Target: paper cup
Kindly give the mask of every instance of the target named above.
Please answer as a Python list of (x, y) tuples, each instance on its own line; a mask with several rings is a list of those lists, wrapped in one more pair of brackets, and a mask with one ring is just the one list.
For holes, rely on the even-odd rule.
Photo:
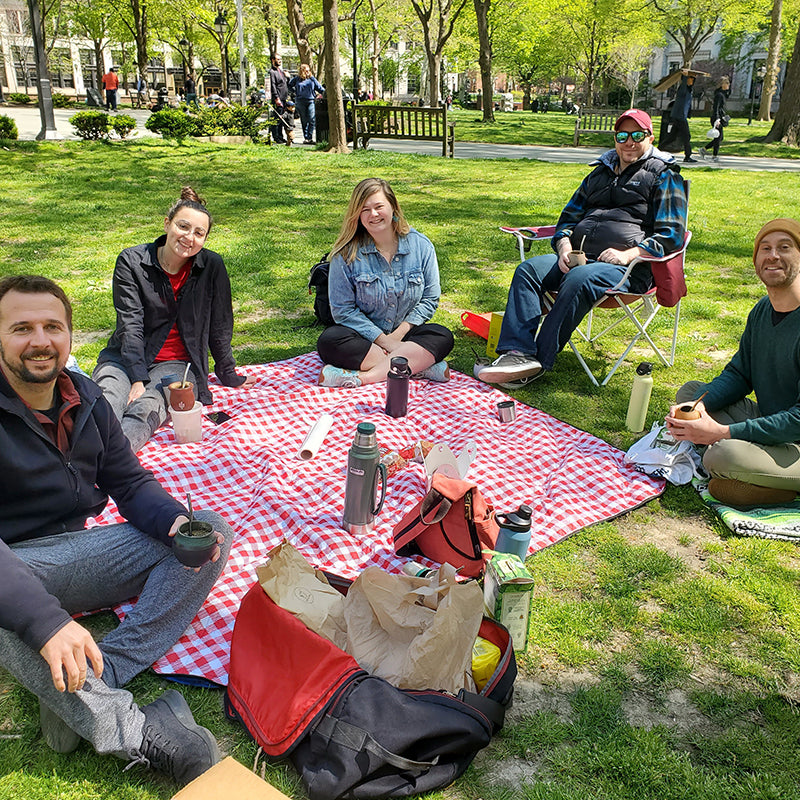
[(175, 438), (179, 444), (183, 444), (193, 442), (198, 442), (202, 440), (202, 404), (197, 400), (191, 409), (186, 411), (179, 411), (173, 408), (171, 413)]

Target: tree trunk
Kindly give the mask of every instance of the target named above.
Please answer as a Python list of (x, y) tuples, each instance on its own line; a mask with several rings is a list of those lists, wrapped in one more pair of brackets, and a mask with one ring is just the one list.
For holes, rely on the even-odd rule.
[(441, 55), (437, 52), (428, 53), (428, 76), (430, 85), (429, 88), (429, 105), (432, 107), (438, 107), (439, 101), (439, 92), (441, 61)]
[(135, 29), (135, 37), (137, 52), (137, 64), (140, 74), (144, 76), (147, 75), (148, 60), (148, 47), (147, 43), (148, 35), (148, 26), (147, 5), (146, 0), (132, 0), (131, 4)]
[(96, 86), (102, 88), (102, 77), (104, 73), (103, 62), (102, 42), (98, 40), (94, 40), (94, 46), (96, 66)]
[(794, 146), (800, 145), (800, 28), (796, 37), (792, 56), (787, 71), (779, 107), (772, 128), (765, 139), (766, 143), (781, 141)]
[[(308, 39), (308, 28), (306, 23), (302, 6), (302, 0), (286, 0), (287, 6), (287, 15), (290, 29), (296, 44), (300, 63), (305, 63), (311, 66), (313, 56)], [(337, 41), (338, 39), (338, 29), (337, 31)]]
[(781, 34), (782, 0), (773, 0), (770, 33), (765, 77), (763, 82), (761, 99), (757, 119), (761, 121), (771, 121), (771, 105), (776, 91), (780, 64)]
[(494, 111), (492, 77), (492, 47), (489, 29), (488, 16), (491, 0), (474, 0), (474, 6), (476, 14), (479, 43), (479, 60), (483, 98), (483, 122), (495, 122)]
[[(346, 153), (348, 149), (347, 145), (344, 112), (342, 101), (341, 78), (338, 58), (326, 57), (325, 83), (329, 121), (329, 152)], [(338, 15), (337, 0), (323, 0), (323, 24), (325, 44), (325, 49), (328, 54), (339, 54)]]

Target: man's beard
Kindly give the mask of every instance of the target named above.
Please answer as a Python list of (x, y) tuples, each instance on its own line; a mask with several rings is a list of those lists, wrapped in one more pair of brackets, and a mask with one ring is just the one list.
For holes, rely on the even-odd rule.
[(58, 363), (58, 352), (48, 350), (24, 354), (28, 357), (32, 355), (46, 355), (56, 357), (56, 363), (52, 370), (46, 373), (32, 373), (25, 364), (25, 360), (21, 357), (19, 365), (12, 364), (6, 359), (4, 349), (0, 343), (0, 357), (2, 360), (4, 368), (20, 380), (27, 383), (44, 384), (52, 382), (62, 370), (63, 366)]

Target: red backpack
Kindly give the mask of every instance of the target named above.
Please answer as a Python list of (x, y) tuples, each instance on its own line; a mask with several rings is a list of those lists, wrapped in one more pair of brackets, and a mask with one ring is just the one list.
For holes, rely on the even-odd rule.
[(443, 692), (399, 690), (384, 680), (365, 673), (353, 658), (308, 628), (293, 615), (276, 605), (256, 582), (243, 599), (234, 628), (225, 708), (227, 717), (240, 721), (268, 756), (290, 758), (300, 775), (311, 800), (402, 797), (447, 786), (464, 772), (478, 752), (503, 725), (505, 707), (512, 697), (516, 666), (508, 630), (492, 620), (484, 619), (479, 634), (499, 647), (502, 654), (499, 665), (480, 694), (461, 692), (457, 697)]

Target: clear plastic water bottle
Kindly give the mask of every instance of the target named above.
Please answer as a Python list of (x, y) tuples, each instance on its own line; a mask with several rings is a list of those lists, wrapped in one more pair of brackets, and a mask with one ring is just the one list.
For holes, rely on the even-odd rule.
[[(375, 516), (380, 512), (385, 498), (387, 473), (385, 465), (381, 464), (374, 423), (363, 422), (358, 424), (353, 443), (348, 453), (344, 512), (341, 527), (355, 535), (365, 535), (373, 529)], [(375, 499), (377, 482), (381, 483), (381, 493), (377, 505)]]
[(405, 416), (407, 412), (409, 384), (411, 373), (407, 358), (400, 356), (391, 358), (390, 370), (387, 374), (386, 389), (386, 399), (385, 414), (397, 418)]
[(499, 531), (495, 547), (495, 551), (516, 554), (524, 562), (529, 548), (531, 537), (531, 523), (532, 509), (527, 504), (521, 504), (517, 511), (504, 514), (497, 514), (496, 518), (499, 525)]

